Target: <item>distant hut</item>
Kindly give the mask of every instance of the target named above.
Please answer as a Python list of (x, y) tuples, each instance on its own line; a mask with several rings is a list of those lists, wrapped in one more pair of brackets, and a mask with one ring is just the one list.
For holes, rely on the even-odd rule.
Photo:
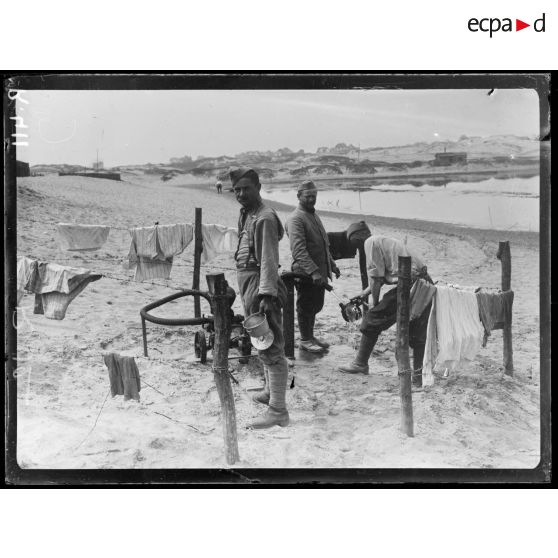
[(434, 166), (449, 166), (455, 164), (467, 164), (467, 152), (444, 152), (442, 153), (435, 153)]
[(29, 177), (31, 173), (30, 172), (30, 167), (29, 163), (16, 160), (16, 176), (19, 177)]

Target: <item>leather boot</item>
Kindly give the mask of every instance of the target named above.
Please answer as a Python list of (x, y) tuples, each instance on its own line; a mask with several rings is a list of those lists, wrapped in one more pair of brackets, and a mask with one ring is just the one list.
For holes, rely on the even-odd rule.
[(360, 373), (365, 375), (369, 374), (369, 370), (368, 361), (376, 343), (378, 335), (368, 335), (362, 334), (357, 355), (354, 361), (350, 365), (338, 367), (338, 371), (345, 373), (356, 374)]
[(274, 426), (286, 427), (289, 423), (289, 415), (287, 409), (276, 409), (270, 406), (265, 414), (261, 417), (248, 424), (246, 428), (253, 429), (263, 429), (270, 428)]
[(297, 319), (300, 336), (300, 340), (311, 340), (312, 336), (311, 323), (309, 317), (300, 312), (297, 312)]
[(311, 338), (314, 343), (315, 344), (323, 348), (324, 349), (328, 349), (330, 346), (330, 344), (324, 340), (319, 338), (314, 335), (314, 329), (316, 316), (314, 314), (310, 320), (311, 330), (310, 330), (312, 335)]

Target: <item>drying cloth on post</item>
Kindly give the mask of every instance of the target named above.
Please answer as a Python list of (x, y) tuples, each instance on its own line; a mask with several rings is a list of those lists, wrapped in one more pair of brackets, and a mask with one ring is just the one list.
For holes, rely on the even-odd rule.
[(23, 257), (19, 259), (17, 266), (17, 305), (19, 306), (26, 290), (33, 292), (33, 284), (37, 281), (38, 261), (27, 257)]
[(236, 229), (216, 224), (202, 224), (202, 246), (203, 250), (201, 256), (201, 263), (206, 264), (213, 259), (219, 254), (225, 252), (235, 252), (238, 242), (238, 233)]
[(103, 275), (94, 273), (84, 268), (74, 268), (52, 263), (38, 262), (36, 278), (30, 288), (36, 295), (35, 309), (34, 313), (44, 314), (46, 318), (60, 320), (64, 319), (66, 311), (69, 305), (86, 287), (89, 283), (100, 279)]
[(180, 254), (191, 242), (193, 238), (193, 227), (189, 224), (175, 224), (173, 225), (160, 225), (136, 228), (129, 230), (132, 237), (128, 258), (130, 268), (137, 264), (134, 280), (139, 281), (158, 278), (169, 279), (174, 256)]
[(476, 293), (479, 309), (479, 314), (487, 336), (489, 336), (493, 329), (503, 329), (507, 309), (511, 309), (513, 301), (514, 295), (513, 291), (493, 291), (482, 288)]
[(423, 363), (423, 385), (431, 385), (433, 381), (433, 371), (445, 368), (453, 370), (462, 362), (466, 360), (473, 360), (481, 346), (483, 335), (483, 328), (479, 316), (478, 304), (475, 292), (456, 289), (451, 287), (437, 286), (428, 322), (425, 352)]
[(112, 397), (119, 395), (124, 395), (124, 400), (133, 399), (139, 401), (140, 397), (139, 393), (141, 390), (140, 375), (134, 357), (123, 356), (117, 353), (109, 353), (104, 356), (104, 362), (108, 369), (111, 393)]
[(334, 260), (343, 259), (347, 259), (355, 257), (357, 249), (349, 242), (346, 232), (328, 232), (327, 234), (329, 242), (329, 246), (331, 255)]
[(431, 303), (432, 299), (436, 292), (436, 287), (423, 279), (419, 278), (413, 284), (410, 294), (410, 320), (413, 320), (419, 317), (430, 303)]
[(62, 250), (96, 250), (102, 247), (109, 235), (110, 227), (106, 226), (59, 223), (57, 226), (59, 237), (59, 245)]

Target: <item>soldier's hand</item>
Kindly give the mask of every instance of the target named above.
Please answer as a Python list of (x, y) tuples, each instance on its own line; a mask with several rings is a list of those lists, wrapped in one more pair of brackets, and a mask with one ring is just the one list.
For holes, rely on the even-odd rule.
[(267, 315), (273, 311), (276, 307), (276, 301), (275, 297), (269, 295), (265, 295), (261, 297), (259, 308), (259, 312)]
[(312, 273), (312, 281), (315, 286), (318, 286), (323, 287), (327, 282), (322, 276), (319, 272), (315, 271), (317, 272)]
[(337, 266), (334, 266), (332, 269), (333, 272), (337, 280), (341, 276), (341, 272)]

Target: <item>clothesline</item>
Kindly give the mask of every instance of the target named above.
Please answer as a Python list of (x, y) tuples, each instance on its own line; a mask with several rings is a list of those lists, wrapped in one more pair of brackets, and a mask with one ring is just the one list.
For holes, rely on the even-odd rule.
[[(18, 217), (17, 221), (24, 221), (36, 223), (46, 226), (58, 227), (59, 222), (53, 222), (43, 221), (32, 219), (28, 217)], [(125, 227), (119, 227), (111, 225), (107, 225), (109, 228), (117, 230), (128, 231), (135, 226)]]
[[(119, 256), (107, 256), (109, 257), (97, 258), (82, 258), (78, 257), (68, 258), (55, 258), (57, 262), (73, 262), (77, 264), (86, 263), (92, 263), (104, 261), (111, 262), (115, 262), (115, 261), (120, 263), (126, 261), (126, 258)], [(194, 268), (194, 264), (188, 263), (173, 263), (173, 267), (181, 267)], [(224, 267), (220, 265), (218, 267), (219, 270), (236, 271), (236, 268), (230, 267)], [(31, 255), (30, 254), (29, 258), (38, 260), (42, 258)]]

